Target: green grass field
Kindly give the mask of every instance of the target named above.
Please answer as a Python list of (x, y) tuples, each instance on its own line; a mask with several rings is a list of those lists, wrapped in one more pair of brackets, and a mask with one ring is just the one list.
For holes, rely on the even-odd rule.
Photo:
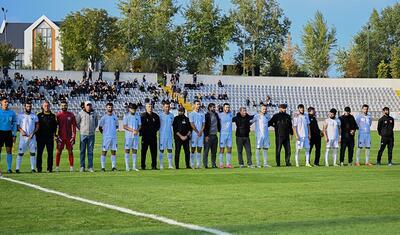
[[(400, 166), (379, 166), (365, 167), (299, 167), (275, 167), (264, 169), (226, 169), (176, 170), (128, 172), (121, 171), (117, 172), (73, 173), (68, 172), (68, 160), (64, 152), (60, 168), (65, 172), (33, 174), (29, 173), (29, 157), (25, 155), (22, 170), (28, 173), (5, 175), (7, 177), (31, 183), (70, 194), (119, 206), (142, 212), (160, 215), (183, 222), (209, 227), (236, 234), (400, 234)], [(75, 201), (2, 180), (0, 180), (0, 234), (159, 234), (192, 234), (201, 233), (147, 219), (133, 216)], [(95, 169), (99, 170), (100, 166), (99, 158), (101, 137), (97, 135), (95, 151)], [(379, 137), (374, 132), (371, 162), (375, 163), (379, 142)], [(124, 170), (123, 150), (119, 149), (117, 154), (118, 168)], [(275, 152), (273, 143), (269, 153), (269, 164), (274, 166)], [(79, 167), (79, 153), (75, 149), (75, 169)], [(395, 163), (400, 149), (395, 144), (394, 157)], [(235, 167), (237, 164), (236, 146), (234, 146), (233, 158)], [(119, 146), (123, 146), (123, 132), (119, 132)], [(2, 168), (6, 164), (3, 149)], [(384, 153), (383, 163), (387, 162), (387, 152)], [(107, 169), (111, 168), (108, 156)], [(294, 164), (294, 150), (291, 157)], [(274, 143), (272, 134), (270, 142)], [(150, 158), (146, 166), (150, 166)], [(304, 152), (302, 158), (304, 166)]]

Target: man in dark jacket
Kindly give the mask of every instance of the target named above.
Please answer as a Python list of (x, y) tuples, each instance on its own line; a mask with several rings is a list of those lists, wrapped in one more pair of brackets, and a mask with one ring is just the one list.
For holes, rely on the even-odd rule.
[(285, 158), (286, 166), (291, 166), (290, 159), (291, 155), (290, 140), (290, 135), (293, 135), (292, 123), (291, 116), (286, 113), (287, 104), (279, 104), (279, 112), (273, 116), (269, 122), (269, 126), (273, 126), (275, 130), (276, 150), (276, 162), (277, 166), (280, 166), (280, 153), (283, 145), (285, 151)]
[(140, 132), (142, 138), (141, 145), (142, 143), (141, 152), (141, 169), (144, 170), (146, 169), (146, 160), (147, 150), (150, 146), (150, 150), (152, 161), (152, 169), (157, 171), (157, 133), (160, 128), (160, 120), (157, 114), (153, 112), (153, 107), (150, 103), (146, 103), (145, 107), (146, 111), (141, 115), (141, 122), (142, 124)]
[(339, 117), (339, 119), (341, 123), (341, 136), (340, 157), (340, 166), (344, 166), (344, 160), (346, 148), (348, 148), (348, 161), (350, 167), (352, 165), (354, 150), (355, 137), (355, 133), (358, 128), (358, 126), (353, 115), (350, 115), (351, 111), (350, 107), (345, 107), (343, 115)]
[(237, 147), (238, 157), (239, 164), (241, 168), (244, 166), (243, 155), (243, 147), (245, 148), (247, 160), (248, 167), (251, 168), (253, 167), (252, 161), (251, 144), (249, 136), (250, 131), (251, 121), (253, 119), (254, 115), (250, 115), (247, 113), (247, 109), (244, 107), (240, 107), (239, 112), (233, 119), (233, 123), (234, 121), (236, 125), (236, 143)]
[(211, 149), (211, 156), (212, 168), (217, 168), (216, 161), (216, 157), (218, 145), (218, 137), (217, 135), (219, 131), (220, 133), (221, 127), (220, 119), (216, 111), (216, 106), (213, 102), (208, 105), (208, 111), (205, 115), (205, 126), (204, 130), (205, 140), (205, 146), (203, 156), (203, 164), (205, 168), (208, 168), (208, 154)]
[(377, 126), (378, 133), (381, 137), (381, 143), (377, 158), (377, 165), (381, 165), (381, 159), (384, 149), (385, 151), (386, 146), (388, 146), (388, 166), (392, 166), (392, 153), (394, 145), (394, 131), (393, 133), (394, 125), (394, 119), (390, 116), (389, 115), (389, 110), (388, 106), (383, 108), (384, 115), (379, 119), (378, 124), (378, 128)]
[(323, 135), (318, 125), (318, 120), (317, 122), (315, 108), (313, 107), (308, 107), (308, 112), (310, 123), (311, 138), (310, 141), (310, 157), (313, 148), (315, 145), (315, 155), (314, 164), (315, 166), (319, 166), (320, 157), (321, 153), (321, 138)]
[(175, 143), (175, 165), (176, 169), (179, 169), (180, 153), (182, 145), (183, 146), (185, 157), (186, 168), (191, 168), (190, 165), (190, 151), (189, 147), (191, 131), (192, 129), (190, 125), (189, 118), (185, 116), (185, 108), (181, 106), (178, 110), (178, 115), (174, 118), (173, 123), (173, 128)]
[(37, 114), (39, 121), (39, 128), (36, 133), (37, 147), (37, 161), (36, 166), (38, 172), (42, 172), (42, 157), (45, 146), (46, 147), (47, 153), (47, 171), (52, 173), (53, 167), (53, 159), (54, 141), (57, 128), (57, 122), (56, 115), (50, 111), (50, 103), (46, 100), (42, 105), (42, 112)]

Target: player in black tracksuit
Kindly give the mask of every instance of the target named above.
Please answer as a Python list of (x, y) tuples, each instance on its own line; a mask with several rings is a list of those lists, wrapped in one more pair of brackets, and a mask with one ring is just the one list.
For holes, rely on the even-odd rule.
[(286, 113), (286, 109), (287, 105), (286, 104), (283, 104), (279, 105), (279, 113), (275, 114), (271, 119), (268, 124), (269, 126), (273, 126), (275, 128), (276, 148), (276, 162), (277, 166), (280, 166), (280, 154), (282, 147), (283, 146), (285, 150), (285, 158), (286, 166), (291, 166), (290, 159), (291, 154), (290, 141), (290, 135), (293, 135), (292, 122), (291, 117), (290, 115)]
[(320, 157), (321, 153), (321, 142), (322, 132), (318, 126), (318, 122), (315, 115), (315, 108), (313, 107), (308, 107), (308, 112), (310, 123), (311, 138), (310, 141), (310, 156), (311, 158), (311, 153), (314, 146), (315, 146), (315, 155), (314, 164), (315, 166), (319, 166)]
[(151, 164), (153, 170), (157, 170), (157, 133), (160, 128), (160, 120), (157, 114), (153, 112), (153, 108), (151, 103), (147, 103), (145, 107), (146, 107), (146, 112), (142, 113), (141, 117), (141, 121), (142, 125), (140, 131), (142, 138), (141, 145), (142, 143), (141, 154), (141, 169), (144, 170), (146, 169), (146, 158), (147, 150), (150, 146), (150, 150), (152, 162)]
[(190, 137), (192, 129), (190, 125), (189, 118), (185, 116), (185, 110), (182, 106), (178, 110), (178, 115), (174, 118), (173, 123), (173, 128), (175, 143), (175, 165), (176, 169), (179, 169), (179, 165), (180, 153), (181, 147), (183, 146), (185, 157), (186, 168), (191, 168), (190, 165), (190, 150), (189, 145), (190, 141)]
[(348, 148), (348, 162), (351, 167), (352, 164), (354, 151), (355, 141), (355, 132), (359, 129), (357, 124), (353, 115), (350, 115), (351, 111), (350, 107), (345, 107), (343, 115), (339, 117), (341, 124), (341, 135), (340, 156), (340, 165), (342, 166), (344, 165), (344, 161), (346, 148)]
[(378, 124), (378, 128), (377, 126), (378, 133), (381, 137), (381, 144), (380, 148), (378, 152), (377, 161), (377, 165), (381, 165), (381, 159), (384, 149), (385, 151), (386, 146), (388, 146), (388, 165), (391, 166), (392, 164), (392, 152), (394, 144), (394, 131), (393, 133), (394, 125), (394, 119), (390, 116), (389, 115), (389, 109), (390, 108), (387, 107), (383, 108), (384, 115), (379, 119)]

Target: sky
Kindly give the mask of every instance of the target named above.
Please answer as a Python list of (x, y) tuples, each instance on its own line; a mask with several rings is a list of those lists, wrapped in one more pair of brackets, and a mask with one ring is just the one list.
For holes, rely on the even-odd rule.
[[(291, 32), (294, 44), (301, 46), (301, 37), (303, 26), (314, 16), (316, 11), (322, 12), (329, 26), (336, 27), (337, 47), (346, 48), (351, 44), (353, 36), (356, 35), (367, 22), (374, 8), (379, 11), (400, 1), (398, 0), (278, 0), (279, 5), (283, 9), (284, 13), (291, 21)], [(114, 16), (119, 17), (118, 0), (57, 0), (0, 0), (0, 7), (4, 7), (8, 10), (7, 17), (7, 22), (33, 22), (43, 14), (55, 21), (61, 21), (70, 11), (77, 11), (83, 8), (103, 8), (107, 10), (109, 14)], [(237, 51), (237, 47), (233, 44), (229, 44), (229, 49), (225, 54), (221, 63), (226, 64), (232, 63), (234, 55)], [(222, 11), (227, 12), (233, 7), (229, 0), (215, 0)], [(334, 77), (338, 75), (334, 68), (329, 69), (329, 76)], [(176, 0), (177, 4), (184, 6), (190, 1), (188, 0)], [(181, 22), (178, 16), (177, 22)]]

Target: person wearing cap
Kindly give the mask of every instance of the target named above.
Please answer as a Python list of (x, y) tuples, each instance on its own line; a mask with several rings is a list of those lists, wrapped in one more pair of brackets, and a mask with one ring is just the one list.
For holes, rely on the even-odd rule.
[(192, 129), (190, 125), (189, 119), (185, 114), (185, 108), (181, 106), (178, 110), (178, 115), (174, 117), (173, 124), (172, 123), (173, 128), (175, 144), (175, 168), (179, 170), (180, 153), (182, 145), (183, 147), (185, 156), (185, 160), (186, 168), (189, 169), (191, 168), (190, 163), (190, 148), (189, 148), (191, 132)]
[(291, 155), (290, 140), (290, 135), (293, 135), (293, 132), (291, 116), (286, 113), (287, 104), (279, 104), (279, 112), (272, 117), (269, 121), (269, 126), (273, 126), (275, 130), (276, 152), (276, 162), (277, 166), (280, 166), (280, 153), (283, 146), (285, 150), (285, 160), (286, 166), (291, 166), (290, 159)]
[(54, 139), (57, 129), (57, 124), (56, 115), (50, 111), (50, 103), (46, 100), (42, 105), (42, 111), (37, 114), (39, 122), (39, 128), (36, 133), (37, 147), (37, 158), (36, 167), (38, 172), (42, 172), (42, 157), (45, 146), (47, 151), (47, 171), (52, 173), (53, 167), (53, 157), (54, 143)]
[(351, 111), (350, 107), (345, 107), (343, 115), (339, 117), (341, 124), (341, 136), (340, 157), (340, 166), (344, 166), (344, 161), (346, 148), (348, 148), (348, 163), (351, 167), (353, 160), (354, 149), (355, 143), (355, 132), (359, 129), (355, 119), (353, 115), (351, 115)]
[(341, 136), (340, 137), (341, 129), (340, 131), (341, 125), (340, 121), (336, 116), (337, 110), (333, 108), (329, 111), (328, 117), (325, 121), (323, 126), (323, 130), (326, 142), (325, 162), (325, 166), (329, 167), (329, 160), (328, 162), (330, 149), (333, 149), (333, 166), (337, 166), (336, 162), (337, 156), (337, 151), (339, 147)]
[(93, 154), (95, 139), (95, 134), (96, 128), (98, 124), (98, 117), (94, 110), (90, 101), (86, 101), (83, 108), (76, 117), (77, 125), (78, 130), (79, 128), (80, 134), (80, 170), (81, 172), (85, 171), (85, 164), (86, 152), (87, 150), (88, 162), (88, 170), (93, 173)]
[(390, 112), (388, 107), (384, 107), (383, 110), (383, 116), (379, 119), (377, 128), (379, 136), (381, 136), (381, 143), (377, 158), (377, 165), (381, 165), (381, 159), (384, 149), (385, 151), (386, 145), (388, 148), (388, 166), (392, 166), (392, 153), (394, 145), (394, 131), (393, 133), (394, 125), (394, 118), (389, 115)]

